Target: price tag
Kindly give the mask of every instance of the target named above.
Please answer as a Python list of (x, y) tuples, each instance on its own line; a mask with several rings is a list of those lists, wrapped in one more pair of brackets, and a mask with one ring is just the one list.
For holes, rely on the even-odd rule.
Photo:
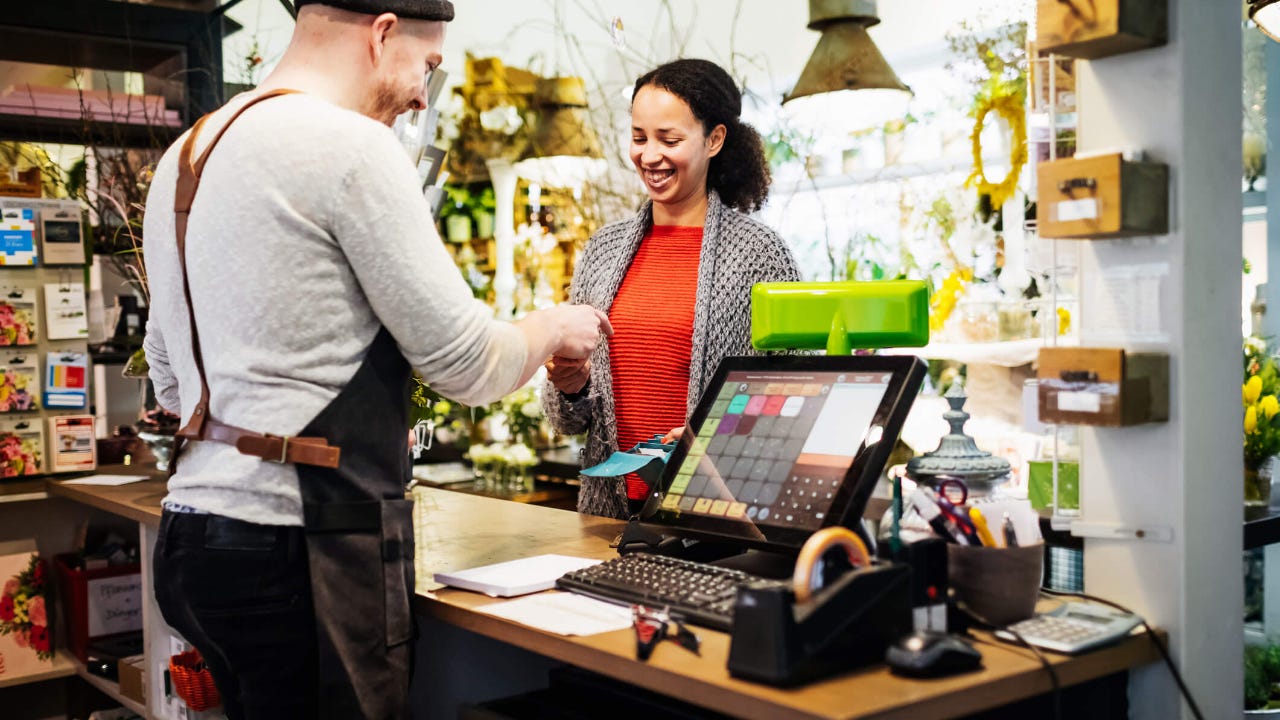
[(1095, 198), (1085, 198), (1083, 199), (1061, 201), (1056, 204), (1057, 220), (1063, 222), (1098, 219), (1099, 215), (1098, 203)]
[(1098, 392), (1078, 391), (1062, 391), (1057, 394), (1058, 410), (1073, 412), (1096, 413), (1101, 412), (1101, 396)]

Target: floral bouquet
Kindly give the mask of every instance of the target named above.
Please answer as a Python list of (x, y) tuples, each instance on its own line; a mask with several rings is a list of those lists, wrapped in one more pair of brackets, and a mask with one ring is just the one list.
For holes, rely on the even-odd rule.
[(513, 442), (531, 447), (536, 446), (544, 418), (542, 406), (535, 386), (527, 385), (505, 397), (500, 403), (500, 409)]
[(1244, 462), (1247, 470), (1257, 471), (1270, 456), (1280, 453), (1280, 402), (1276, 397), (1280, 390), (1280, 371), (1274, 357), (1268, 354), (1265, 343), (1260, 338), (1250, 338), (1245, 341), (1245, 381), (1242, 387), (1242, 397), (1244, 416)]
[(44, 564), (38, 556), (33, 554), (27, 569), (6, 581), (0, 596), (0, 635), (13, 635), (18, 646), (33, 649), (40, 660), (49, 660), (53, 654), (46, 602), (47, 575)]
[(11, 368), (0, 369), (0, 412), (11, 412), (35, 410), (39, 409), (39, 405), (35, 395), (29, 391), (28, 386), (32, 379), (30, 374)]
[(30, 345), (36, 342), (35, 324), (31, 310), (24, 307), (19, 308), (8, 302), (0, 302), (0, 345)]
[(0, 434), (0, 477), (8, 478), (26, 475), (34, 475), (40, 472), (41, 458), (39, 445), (41, 440), (38, 436), (30, 437), (25, 437), (12, 433)]

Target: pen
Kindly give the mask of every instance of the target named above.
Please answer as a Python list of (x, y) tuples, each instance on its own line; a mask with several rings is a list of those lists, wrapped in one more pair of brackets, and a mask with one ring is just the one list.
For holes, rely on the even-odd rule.
[(1012, 519), (1009, 513), (1005, 512), (1003, 516), (1002, 527), (1005, 538), (1005, 547), (1018, 547), (1018, 543), (1014, 526)]
[(976, 507), (969, 507), (969, 515), (975, 527), (979, 538), (984, 546), (989, 547), (997, 547), (997, 544), (989, 528), (985, 518), (981, 510)]
[(892, 515), (890, 541), (890, 546), (892, 554), (896, 558), (901, 548), (900, 523), (903, 510), (903, 503), (901, 481), (900, 477), (894, 476), (893, 481), (892, 508)]

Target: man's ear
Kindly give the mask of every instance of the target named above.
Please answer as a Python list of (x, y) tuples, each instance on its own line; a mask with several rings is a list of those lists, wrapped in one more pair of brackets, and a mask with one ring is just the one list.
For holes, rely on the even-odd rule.
[(369, 28), (369, 45), (372, 61), (375, 66), (380, 62), (388, 37), (394, 30), (398, 24), (398, 17), (393, 13), (383, 13), (375, 17)]

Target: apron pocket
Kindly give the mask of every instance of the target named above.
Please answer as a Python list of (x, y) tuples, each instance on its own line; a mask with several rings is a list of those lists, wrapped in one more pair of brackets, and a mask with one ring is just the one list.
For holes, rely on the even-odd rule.
[(414, 591), (414, 546), (413, 501), (406, 499), (382, 500), (382, 551), (385, 597), (384, 601), (387, 645), (391, 647), (410, 640), (413, 633), (411, 598)]

